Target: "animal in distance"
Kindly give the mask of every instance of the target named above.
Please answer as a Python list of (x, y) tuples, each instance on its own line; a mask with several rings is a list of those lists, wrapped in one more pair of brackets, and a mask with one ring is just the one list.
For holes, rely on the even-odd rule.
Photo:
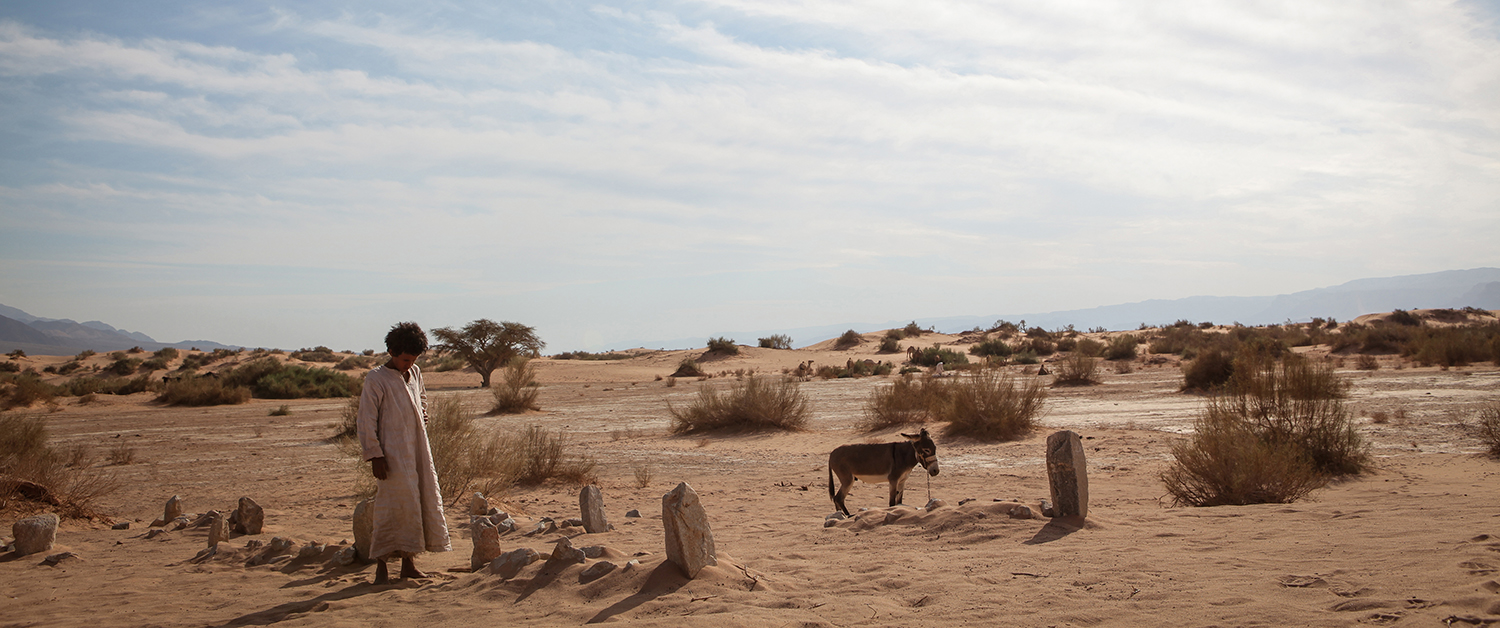
[[(939, 474), (935, 443), (924, 427), (918, 434), (900, 434), (906, 440), (886, 443), (842, 445), (834, 449), (829, 455), (829, 494), (837, 509), (847, 516), (851, 514), (844, 502), (855, 479), (873, 484), (889, 483), (889, 507), (902, 503), (905, 483), (913, 468), (920, 464), (931, 477)], [(835, 477), (839, 487), (835, 490)]]

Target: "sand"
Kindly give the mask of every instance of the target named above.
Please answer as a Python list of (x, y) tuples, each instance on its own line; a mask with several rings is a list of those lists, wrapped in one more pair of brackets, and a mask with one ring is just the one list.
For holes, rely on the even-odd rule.
[[(478, 419), (486, 428), (511, 429), (531, 424), (568, 431), (574, 450), (595, 457), (612, 532), (582, 535), (579, 527), (537, 537), (502, 536), (502, 549), (529, 547), (545, 553), (564, 535), (577, 546), (604, 545), (620, 568), (598, 580), (580, 584), (581, 565), (546, 571), (539, 562), (511, 581), (471, 572), (465, 496), (447, 511), (456, 551), (420, 557), (431, 578), (374, 587), (372, 566), (337, 567), (330, 555), (249, 567), (247, 543), (279, 537), (332, 544), (350, 541), (357, 468), (327, 440), (344, 400), (258, 400), (230, 407), (168, 408), (152, 404), (148, 393), (78, 405), (71, 399), (47, 415), (56, 441), (104, 450), (123, 440), (136, 450), (135, 463), (109, 467), (125, 484), (99, 507), (131, 530), (111, 530), (108, 521), (64, 521), (55, 551), (74, 551), (80, 558), (45, 567), (40, 555), (0, 558), (0, 626), (427, 625), (577, 625), (600, 622), (684, 626), (1016, 625), (1033, 626), (1473, 625), (1500, 621), (1500, 466), (1459, 423), (1500, 394), (1500, 371), (1491, 366), (1340, 371), (1355, 384), (1349, 402), (1378, 459), (1376, 472), (1329, 486), (1294, 504), (1206, 508), (1173, 507), (1157, 476), (1170, 460), (1169, 445), (1189, 428), (1203, 398), (1179, 393), (1178, 365), (1136, 361), (1127, 375), (1105, 370), (1103, 386), (1052, 389), (1041, 429), (1022, 441), (994, 444), (938, 437), (941, 475), (912, 477), (903, 507), (885, 508), (885, 486), (856, 484), (848, 503), (858, 516), (828, 529), (827, 453), (841, 443), (893, 440), (895, 430), (868, 435), (853, 428), (866, 397), (888, 377), (802, 383), (814, 409), (808, 432), (671, 437), (666, 403), (687, 403), (703, 385), (725, 385), (727, 378), (664, 380), (686, 353), (664, 352), (620, 362), (540, 361), (541, 412)], [(1017, 503), (1036, 509), (1047, 496), (1043, 444), (1048, 433), (1071, 429), (1084, 437), (1091, 489), (1090, 515), (1083, 525), (1008, 516)], [(680, 481), (697, 489), (713, 526), (721, 564), (687, 581), (664, 558), (660, 498)], [(190, 512), (231, 509), (242, 494), (267, 508), (264, 534), (227, 541), (218, 556), (196, 563), (207, 529), (172, 531), (148, 538), (147, 527), (174, 493)], [(709, 363), (708, 371), (775, 373), (811, 358), (819, 365), (841, 365), (851, 358), (893, 359), (865, 346), (855, 351), (754, 349)], [(539, 517), (577, 517), (577, 485), (549, 484), (497, 497), (525, 528)], [(489, 403), (475, 373), (429, 373), (432, 396), (456, 396), (478, 412)], [(638, 488), (635, 470), (649, 464), (653, 480)], [(931, 512), (919, 509), (930, 496), (948, 504)], [(7, 534), (15, 513), (0, 521), (0, 534)], [(286, 403), (289, 416), (267, 416)], [(1377, 411), (1395, 418), (1375, 424)]]

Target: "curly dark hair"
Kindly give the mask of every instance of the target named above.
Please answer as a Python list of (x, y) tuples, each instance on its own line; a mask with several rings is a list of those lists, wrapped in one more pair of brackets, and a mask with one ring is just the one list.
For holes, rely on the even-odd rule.
[(429, 345), (426, 334), (417, 323), (408, 321), (399, 323), (393, 326), (385, 338), (385, 343), (388, 351), (392, 356), (401, 354), (414, 355), (420, 355), (426, 351)]

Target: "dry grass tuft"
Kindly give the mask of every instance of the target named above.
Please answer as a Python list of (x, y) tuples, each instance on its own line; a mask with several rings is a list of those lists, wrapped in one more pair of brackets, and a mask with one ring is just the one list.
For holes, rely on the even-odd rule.
[(566, 436), (561, 431), (550, 432), (534, 424), (519, 432), (485, 431), (475, 425), (473, 416), (465, 412), (458, 396), (444, 396), (433, 402), (429, 411), (428, 435), (434, 463), (444, 495), (456, 500), (474, 490), (496, 496), (515, 484), (533, 485), (556, 479), (575, 484), (585, 484), (594, 481), (597, 463), (586, 455), (569, 455)]
[(700, 388), (698, 398), (685, 408), (677, 408), (668, 402), (668, 410), (672, 417), (672, 432), (681, 434), (709, 431), (801, 430), (805, 426), (808, 416), (808, 402), (797, 382), (790, 378), (751, 377), (734, 383), (724, 392), (706, 384)]
[(1023, 437), (1034, 429), (1045, 403), (1046, 391), (1038, 378), (1028, 378), (1023, 382), (1008, 374), (1003, 375), (991, 369), (982, 369), (971, 375), (955, 379), (949, 386), (949, 398), (934, 410), (934, 420), (949, 422), (945, 432), (946, 436), (964, 436), (987, 441), (1006, 441)]
[(654, 465), (648, 461), (635, 464), (632, 468), (635, 480), (635, 487), (643, 489), (650, 485), (654, 476)]
[(1500, 403), (1493, 403), (1479, 410), (1476, 430), (1477, 434), (1483, 443), (1488, 447), (1488, 451), (1491, 456), (1500, 458)]
[(1063, 360), (1053, 381), (1053, 386), (1084, 386), (1101, 384), (1102, 380), (1099, 373), (1099, 359), (1090, 357), (1075, 353)]
[(932, 408), (940, 405), (948, 398), (948, 389), (942, 381), (905, 375), (894, 380), (890, 386), (881, 386), (874, 389), (865, 405), (862, 419), (858, 424), (858, 428), (871, 432), (900, 426), (926, 423), (932, 415)]
[(27, 511), (41, 509), (53, 510), (61, 516), (71, 518), (92, 518), (99, 515), (95, 505), (99, 499), (117, 490), (120, 482), (111, 474), (102, 472), (89, 466), (89, 453), (78, 447), (60, 451), (48, 444), (45, 418), (38, 416), (0, 415), (0, 510)]
[(540, 391), (536, 382), (536, 371), (530, 360), (523, 358), (516, 358), (503, 369), (499, 382), (491, 388), (495, 403), (491, 410), (491, 414), (511, 414), (522, 413), (528, 410), (540, 410), (537, 401)]

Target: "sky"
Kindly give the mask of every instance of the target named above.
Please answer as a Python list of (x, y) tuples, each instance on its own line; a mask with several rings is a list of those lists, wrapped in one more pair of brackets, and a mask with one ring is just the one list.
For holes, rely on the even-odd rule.
[(533, 325), (551, 352), (612, 347), (618, 342), (855, 322), (1064, 310), (1154, 299), (1281, 294), (1370, 278), (1500, 265), (1500, 2), (1084, 2), (703, 0), (618, 2), (116, 2), (0, 0), (0, 302), (48, 318), (96, 319), (164, 341), (203, 339), (246, 346), (377, 348), (392, 322), (412, 319), (430, 329), (486, 318)]

